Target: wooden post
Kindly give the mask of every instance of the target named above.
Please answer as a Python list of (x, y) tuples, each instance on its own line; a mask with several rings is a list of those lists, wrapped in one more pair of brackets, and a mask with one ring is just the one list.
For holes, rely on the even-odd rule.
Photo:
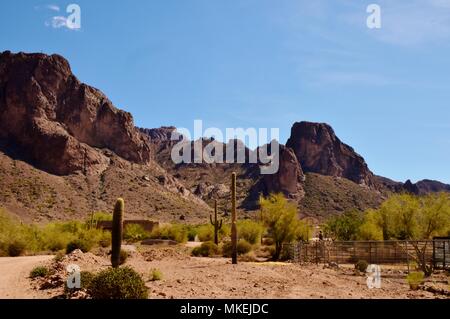
[(408, 247), (408, 242), (406, 239), (405, 243), (406, 249), (406, 259), (407, 265), (408, 275), (410, 272), (409, 260)]
[(236, 174), (234, 171), (232, 174), (231, 197), (232, 195), (232, 214), (231, 229), (232, 251), (232, 264), (237, 264), (237, 238), (236, 217)]

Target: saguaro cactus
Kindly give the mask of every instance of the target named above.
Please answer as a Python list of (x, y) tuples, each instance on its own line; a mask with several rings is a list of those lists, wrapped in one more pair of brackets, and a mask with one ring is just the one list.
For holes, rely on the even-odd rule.
[(217, 214), (217, 200), (215, 200), (214, 211), (214, 220), (213, 222), (212, 215), (210, 215), (210, 221), (214, 228), (214, 242), (217, 246), (218, 244), (218, 233), (222, 226), (222, 224), (223, 220), (218, 221)]
[(232, 253), (232, 264), (237, 264), (237, 241), (236, 214), (236, 173), (234, 172), (233, 171), (232, 176), (231, 194), (232, 200), (232, 208), (231, 233)]
[(112, 240), (111, 238), (112, 245), (111, 262), (114, 269), (120, 265), (120, 254), (122, 241), (123, 227), (124, 204), (124, 200), (122, 198), (118, 198), (114, 208), (112, 226)]

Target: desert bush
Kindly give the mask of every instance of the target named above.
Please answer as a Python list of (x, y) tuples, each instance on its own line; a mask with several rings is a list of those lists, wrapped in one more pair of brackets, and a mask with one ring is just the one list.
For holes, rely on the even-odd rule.
[(422, 272), (410, 272), (407, 276), (406, 278), (409, 285), (412, 290), (417, 290), (422, 283), (424, 279), (424, 273)]
[(247, 253), (241, 256), (240, 255), (240, 260), (246, 262), (253, 262), (257, 261), (257, 257), (254, 251), (251, 251)]
[(188, 241), (195, 241), (196, 237), (198, 233), (198, 227), (196, 226), (190, 225), (186, 225), (185, 227), (187, 231), (187, 235)]
[(56, 262), (61, 262), (65, 256), (65, 253), (62, 251), (58, 251), (55, 255), (53, 259)]
[(29, 276), (30, 278), (45, 277), (49, 274), (49, 269), (46, 267), (42, 266), (38, 266), (34, 268), (33, 268)]
[(207, 242), (215, 240), (214, 239), (214, 229), (212, 225), (206, 224), (204, 225), (200, 225), (197, 229), (197, 234), (199, 241), (203, 242)]
[(16, 257), (22, 255), (25, 251), (26, 247), (26, 243), (18, 239), (16, 239), (10, 243), (9, 244), (7, 248), (8, 255), (11, 257)]
[(154, 268), (156, 269), (152, 269), (152, 271), (150, 273), (150, 280), (153, 281), (157, 281), (162, 280), (163, 276), (162, 272), (158, 269)]
[(129, 224), (125, 227), (124, 231), (123, 238), (129, 242), (133, 242), (132, 243), (144, 240), (150, 236), (150, 233), (145, 230), (142, 225), (136, 224)]
[(148, 292), (145, 283), (139, 274), (130, 267), (119, 267), (117, 268), (112, 268), (102, 271), (96, 275), (92, 279), (89, 285), (88, 290), (89, 295), (94, 299), (148, 299)]
[(128, 257), (129, 257), (129, 253), (125, 250), (121, 249), (123, 250), (120, 250), (119, 261), (119, 265), (121, 265), (125, 264)]
[(158, 227), (151, 232), (150, 237), (150, 238), (167, 239), (173, 240), (179, 242), (177, 243), (182, 243), (187, 241), (188, 233), (187, 228), (180, 224), (165, 224)]
[(80, 239), (75, 239), (67, 244), (66, 250), (66, 254), (70, 254), (72, 252), (77, 249), (79, 249), (83, 252), (87, 252), (91, 250), (92, 248), (92, 246), (90, 242), (86, 240)]
[(239, 240), (237, 244), (237, 249), (238, 255), (242, 255), (248, 253), (252, 250), (252, 246), (249, 242), (244, 239), (239, 239)]
[[(240, 239), (237, 244), (237, 251), (238, 255), (242, 255), (247, 253), (251, 251), (252, 247), (250, 243), (249, 243), (244, 239)], [(231, 257), (232, 251), (232, 245), (231, 241), (228, 241), (223, 243), (222, 248), (222, 253), (223, 257)]]
[(369, 265), (367, 261), (365, 260), (359, 260), (355, 265), (355, 269), (356, 269), (361, 272), (366, 272), (367, 269)]
[(96, 275), (92, 273), (87, 271), (81, 271), (80, 274), (80, 287), (78, 288), (69, 288), (66, 283), (64, 286), (64, 292), (66, 297), (70, 296), (70, 294), (76, 291), (83, 290), (88, 290), (94, 277)]
[(244, 239), (249, 243), (254, 245), (255, 244), (260, 244), (261, 240), (261, 238), (265, 230), (265, 227), (260, 223), (250, 220), (241, 220), (237, 222), (237, 226), (238, 238), (240, 238)]
[(195, 256), (200, 257), (198, 256), (204, 257), (208, 257), (214, 255), (216, 255), (220, 253), (220, 249), (219, 248), (215, 243), (211, 241), (206, 241), (208, 242), (203, 242), (200, 247), (195, 247), (192, 251), (192, 255)]
[[(209, 224), (204, 224), (206, 225), (201, 225), (197, 227), (197, 234), (199, 241), (205, 242), (208, 241), (214, 241), (214, 229), (213, 225)], [(229, 236), (230, 234), (230, 226), (225, 224), (224, 223), (220, 229), (219, 229), (218, 233), (219, 241), (220, 241), (225, 237)]]
[[(67, 248), (68, 244), (74, 241), (79, 240), (86, 242), (86, 246), (94, 247), (104, 241), (106, 242), (110, 237), (110, 233), (99, 229), (88, 229), (86, 225), (79, 221), (57, 222), (48, 223), (44, 226), (28, 225), (21, 222), (9, 216), (2, 210), (0, 210), (0, 250), (9, 255), (8, 247), (11, 246), (11, 250), (15, 254), (19, 253), (16, 248), (20, 248), (22, 254), (25, 251), (34, 252), (51, 251), (56, 252)], [(19, 247), (17, 247), (16, 243), (20, 243)]]

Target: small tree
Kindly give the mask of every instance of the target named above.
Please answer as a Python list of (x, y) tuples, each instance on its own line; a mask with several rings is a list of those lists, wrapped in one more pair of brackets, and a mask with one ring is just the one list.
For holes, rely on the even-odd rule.
[(444, 235), (449, 231), (450, 225), (450, 198), (448, 194), (442, 193), (438, 194), (431, 194), (424, 196), (416, 196), (408, 194), (404, 194), (394, 195), (383, 203), (379, 210), (368, 211), (365, 216), (365, 220), (359, 231), (366, 239), (379, 239), (367, 237), (381, 237), (385, 240), (392, 239), (410, 240), (415, 252), (412, 257), (417, 263), (420, 269), (424, 272), (425, 276), (429, 276), (433, 271), (433, 264), (426, 261), (428, 241), (421, 245), (419, 240), (429, 240), (438, 235)]
[(302, 222), (298, 219), (297, 214), (298, 210), (296, 205), (290, 202), (281, 194), (273, 194), (266, 198), (260, 198), (260, 202), (262, 217), (264, 223), (268, 229), (268, 233), (272, 238), (275, 244), (275, 251), (272, 258), (275, 260), (279, 259), (281, 252), (283, 243), (289, 243), (299, 237), (299, 231), (303, 231)]
[(357, 239), (359, 231), (359, 229), (363, 222), (363, 217), (362, 213), (356, 210), (347, 211), (341, 215), (332, 217), (327, 220), (324, 226), (325, 233), (327, 237), (331, 237), (334, 239), (348, 241)]

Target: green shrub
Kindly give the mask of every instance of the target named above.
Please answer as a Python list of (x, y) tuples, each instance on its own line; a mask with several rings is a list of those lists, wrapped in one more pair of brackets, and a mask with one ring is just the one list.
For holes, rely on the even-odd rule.
[[(204, 224), (206, 225), (202, 225), (198, 226), (197, 230), (197, 234), (199, 241), (205, 242), (210, 241), (214, 241), (214, 229), (213, 225), (209, 224)], [(229, 236), (230, 234), (230, 229), (229, 225), (223, 224), (221, 228), (219, 229), (218, 233), (219, 241), (220, 241), (225, 237)]]
[(130, 267), (120, 267), (118, 268), (112, 268), (102, 271), (94, 277), (89, 285), (88, 292), (93, 299), (148, 299), (148, 292), (145, 283), (139, 274)]
[(128, 224), (125, 228), (123, 238), (128, 241), (133, 243), (136, 242), (141, 241), (149, 237), (149, 232), (145, 231), (145, 230), (142, 225), (136, 224)]
[[(240, 239), (237, 244), (237, 251), (238, 255), (243, 255), (249, 253), (252, 249), (252, 245), (249, 243), (244, 239)], [(224, 257), (231, 257), (232, 251), (232, 245), (231, 241), (228, 241), (223, 244), (222, 249), (222, 253)]]
[(105, 244), (109, 245), (110, 239), (110, 233), (99, 229), (89, 229), (87, 225), (79, 221), (57, 222), (48, 223), (44, 226), (30, 225), (24, 224), (10, 216), (6, 214), (5, 210), (0, 209), (0, 252), (5, 255), (20, 255), (26, 251), (31, 252), (36, 252), (51, 251), (55, 252), (66, 249), (69, 243), (79, 240), (84, 241), (84, 250), (89, 249), (97, 245)]
[(120, 251), (119, 260), (119, 265), (121, 265), (125, 264), (126, 261), (129, 255), (127, 251), (123, 250)]
[(27, 244), (20, 240), (18, 240), (17, 239), (9, 243), (7, 250), (9, 256), (12, 257), (16, 257), (22, 255), (25, 251), (26, 245)]
[(153, 230), (151, 234), (150, 233), (150, 238), (165, 239), (173, 240), (178, 242), (179, 243), (183, 243), (187, 241), (188, 237), (188, 232), (187, 228), (180, 224), (166, 224), (160, 226)]
[(409, 285), (412, 290), (417, 290), (422, 283), (424, 279), (424, 273), (422, 272), (410, 272), (407, 276), (406, 278)]
[(70, 295), (70, 293), (80, 290), (88, 290), (90, 286), (92, 281), (95, 276), (93, 273), (86, 271), (81, 271), (80, 274), (80, 288), (68, 288), (67, 284), (64, 285), (64, 291), (66, 296)]
[(199, 241), (204, 242), (214, 241), (214, 228), (213, 226), (208, 224), (209, 225), (203, 225), (199, 226), (197, 230), (197, 234)]
[(59, 253), (58, 251), (54, 257), (54, 261), (57, 262), (61, 262), (65, 256), (65, 253), (61, 251), (59, 251)]
[(34, 268), (33, 269), (30, 273), (30, 278), (45, 277), (49, 274), (49, 269), (46, 267), (42, 266), (38, 266)]
[(192, 250), (192, 254), (193, 256), (202, 257), (206, 257), (219, 254), (220, 253), (220, 249), (218, 247), (214, 242), (209, 241), (207, 242), (203, 242), (200, 247), (196, 247)]
[(261, 242), (261, 238), (265, 230), (265, 227), (261, 224), (257, 222), (250, 220), (241, 220), (237, 222), (238, 239), (239, 238), (245, 239), (248, 243), (253, 244), (258, 244)]
[(75, 239), (67, 244), (66, 250), (66, 254), (70, 254), (72, 252), (77, 249), (79, 249), (83, 252), (87, 252), (91, 250), (92, 248), (92, 246), (90, 242), (86, 240), (82, 239)]
[(252, 245), (244, 239), (240, 239), (237, 244), (237, 249), (238, 255), (241, 255), (249, 253), (252, 249)]
[(150, 274), (150, 280), (153, 281), (157, 281), (162, 280), (163, 276), (162, 272), (158, 269), (155, 268), (154, 270), (153, 268)]
[(198, 233), (198, 227), (190, 225), (186, 225), (187, 235), (188, 241), (195, 241), (196, 237)]
[(356, 269), (361, 272), (366, 272), (367, 269), (369, 265), (367, 261), (365, 260), (359, 260), (355, 265), (355, 269)]

